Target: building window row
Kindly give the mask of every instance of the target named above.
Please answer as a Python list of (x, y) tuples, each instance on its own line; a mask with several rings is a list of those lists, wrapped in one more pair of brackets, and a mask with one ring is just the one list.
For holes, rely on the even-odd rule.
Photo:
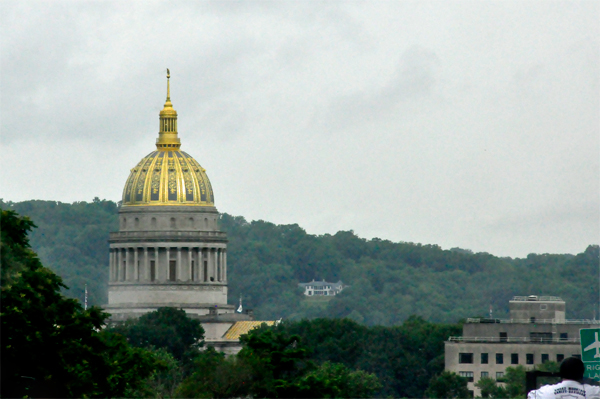
[[(534, 342), (552, 342), (553, 336), (553, 332), (530, 332), (529, 335), (530, 340)], [(508, 342), (508, 336), (507, 332), (499, 332), (499, 342)], [(568, 338), (568, 333), (560, 333), (558, 338), (562, 341), (567, 341), (569, 337)]]
[[(489, 373), (488, 371), (481, 371), (480, 378), (490, 378)], [(496, 372), (496, 380), (502, 379), (504, 376), (504, 372)], [(462, 374), (460, 374), (464, 372), (459, 372), (459, 375), (462, 376)], [(473, 379), (471, 379), (470, 382), (473, 382)], [(471, 375), (473, 374), (472, 372)], [(466, 373), (468, 373), (467, 371)]]
[[(460, 364), (474, 364), (474, 357), (473, 353), (464, 353), (460, 352), (458, 362)], [(532, 352), (525, 355), (526, 364), (531, 365), (535, 364), (535, 356)], [(480, 364), (489, 364), (489, 353), (480, 353)], [(495, 353), (495, 364), (504, 364), (504, 353)], [(513, 365), (519, 364), (519, 353), (510, 353), (510, 360)], [(541, 354), (541, 363), (544, 363), (550, 360), (549, 354)], [(556, 362), (561, 362), (564, 358), (564, 354), (556, 354)]]

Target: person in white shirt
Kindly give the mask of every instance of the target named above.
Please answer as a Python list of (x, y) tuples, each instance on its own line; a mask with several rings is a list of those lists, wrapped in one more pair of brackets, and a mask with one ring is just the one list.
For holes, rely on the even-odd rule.
[(584, 365), (580, 358), (571, 357), (564, 360), (560, 366), (560, 375), (562, 382), (552, 385), (545, 385), (536, 390), (529, 392), (527, 399), (600, 399), (600, 387), (583, 383), (584, 369)]

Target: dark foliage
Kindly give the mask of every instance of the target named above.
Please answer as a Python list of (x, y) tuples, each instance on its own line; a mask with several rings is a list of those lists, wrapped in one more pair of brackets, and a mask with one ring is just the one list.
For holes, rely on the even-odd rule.
[(435, 324), (427, 322), (418, 317), (411, 317), (401, 325), (392, 327), (367, 327), (347, 319), (325, 319), (305, 320), (298, 322), (284, 322), (272, 328), (275, 332), (284, 336), (299, 337), (309, 351), (308, 358), (318, 363), (331, 362), (339, 363), (353, 370), (359, 369), (374, 374), (382, 385), (376, 396), (383, 397), (422, 397), (432, 377), (440, 373), (444, 367), (443, 355), (444, 351), (444, 342), (450, 335), (459, 335), (462, 326), (455, 324)]
[(2, 280), (1, 297), (2, 305), (1, 318), (2, 374), (1, 397), (49, 397), (120, 396), (129, 388), (134, 387), (153, 370), (155, 363), (153, 357), (146, 351), (130, 347), (121, 336), (105, 332), (99, 332), (108, 316), (95, 306), (85, 311), (77, 300), (66, 298), (60, 293), (60, 289), (65, 287), (60, 277), (45, 267), (30, 248), (27, 233), (35, 226), (29, 219), (18, 216), (14, 211), (3, 210), (1, 216), (2, 229), (1, 234)]
[(164, 307), (145, 314), (138, 319), (128, 321), (113, 326), (110, 331), (123, 335), (132, 346), (143, 348), (163, 348), (179, 361), (189, 358), (193, 358), (203, 344), (204, 330), (199, 321), (189, 318), (184, 310), (168, 307)]
[(471, 396), (467, 388), (467, 381), (465, 378), (461, 377), (455, 373), (447, 371), (444, 371), (431, 379), (430, 385), (425, 394), (427, 398), (437, 398), (458, 399), (462, 398), (466, 399), (471, 397)]

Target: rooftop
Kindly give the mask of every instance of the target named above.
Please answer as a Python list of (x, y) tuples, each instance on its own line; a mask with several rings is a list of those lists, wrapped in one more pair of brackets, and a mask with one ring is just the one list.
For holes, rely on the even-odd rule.
[(600, 320), (590, 319), (534, 319), (533, 321), (530, 319), (508, 319), (486, 318), (468, 318), (466, 323), (472, 323), (493, 324), (497, 323), (518, 324), (583, 324), (581, 325), (590, 324), (600, 324)]
[(274, 321), (238, 321), (230, 327), (224, 335), (225, 340), (239, 340), (240, 336), (246, 334), (250, 331), (261, 326), (263, 323), (269, 326), (275, 325), (278, 322)]
[(529, 344), (534, 343), (545, 344), (549, 343), (556, 344), (576, 344), (580, 343), (579, 337), (575, 338), (542, 338), (520, 337), (473, 337), (451, 336), (448, 339), (449, 342), (464, 343), (527, 343)]
[(315, 286), (319, 287), (327, 285), (332, 285), (330, 286), (338, 287), (343, 286), (343, 285), (342, 281), (338, 281), (337, 283), (327, 282), (325, 280), (321, 281), (317, 281), (313, 280), (312, 282), (304, 283), (299, 283), (298, 286), (303, 287), (310, 285), (311, 286)]
[(513, 301), (531, 301), (550, 302), (565, 302), (562, 298), (554, 296), (541, 296), (532, 295), (528, 296), (515, 296), (510, 300)]

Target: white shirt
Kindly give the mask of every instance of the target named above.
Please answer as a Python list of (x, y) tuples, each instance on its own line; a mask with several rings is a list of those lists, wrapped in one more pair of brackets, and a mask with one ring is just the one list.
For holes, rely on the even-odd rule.
[(565, 380), (557, 384), (543, 386), (537, 390), (534, 390), (529, 393), (527, 399), (600, 399), (600, 387), (586, 384), (582, 384), (576, 381), (570, 380)]

